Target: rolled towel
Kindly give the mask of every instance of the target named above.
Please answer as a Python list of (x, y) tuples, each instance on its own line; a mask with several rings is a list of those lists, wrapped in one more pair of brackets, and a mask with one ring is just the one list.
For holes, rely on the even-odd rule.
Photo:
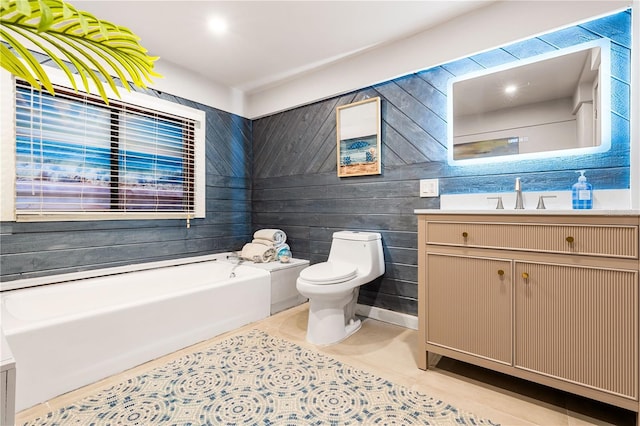
[(274, 260), (276, 255), (275, 248), (260, 244), (248, 243), (243, 246), (241, 253), (241, 257), (247, 260), (261, 262), (270, 262)]
[(261, 238), (254, 238), (252, 241), (252, 243), (257, 244), (261, 244), (270, 247), (274, 247), (275, 249), (275, 245), (274, 241)]
[(275, 246), (281, 245), (285, 243), (287, 238), (285, 232), (279, 229), (262, 229), (254, 232), (254, 239), (263, 239), (273, 241)]

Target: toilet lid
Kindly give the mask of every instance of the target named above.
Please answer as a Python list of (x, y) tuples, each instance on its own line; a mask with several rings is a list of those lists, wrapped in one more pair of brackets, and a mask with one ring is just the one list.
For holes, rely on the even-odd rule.
[(353, 265), (330, 262), (323, 262), (311, 266), (301, 271), (300, 276), (303, 280), (316, 284), (333, 284), (340, 283), (355, 277), (357, 268)]

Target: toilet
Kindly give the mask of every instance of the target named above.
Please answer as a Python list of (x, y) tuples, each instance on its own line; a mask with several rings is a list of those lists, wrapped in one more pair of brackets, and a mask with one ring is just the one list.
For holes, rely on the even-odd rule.
[(351, 231), (340, 231), (333, 234), (332, 244), (327, 262), (315, 264), (302, 270), (296, 282), (296, 288), (301, 295), (309, 299), (309, 314), (306, 338), (308, 342), (318, 345), (328, 345), (340, 342), (355, 332), (360, 328), (360, 320), (355, 318), (355, 309), (360, 285), (368, 283), (384, 274), (385, 266), (380, 233)]

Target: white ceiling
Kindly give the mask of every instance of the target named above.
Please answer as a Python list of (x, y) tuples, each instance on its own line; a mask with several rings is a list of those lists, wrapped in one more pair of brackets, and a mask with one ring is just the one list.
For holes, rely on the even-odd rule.
[[(414, 35), (455, 17), (486, 5), (493, 0), (367, 1), (177, 1), (144, 0), (132, 1), (70, 0), (76, 8), (90, 12), (100, 19), (129, 28), (141, 38), (141, 44), (149, 50), (149, 54), (198, 73), (219, 84), (249, 93), (255, 93), (316, 69), (357, 54)], [(207, 27), (208, 18), (218, 16), (228, 20), (229, 31), (221, 36), (214, 35)]]

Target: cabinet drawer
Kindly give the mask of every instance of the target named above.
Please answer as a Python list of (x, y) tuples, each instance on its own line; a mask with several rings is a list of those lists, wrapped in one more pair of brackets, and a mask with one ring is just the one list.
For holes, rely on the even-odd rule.
[(426, 244), (499, 249), (532, 251), (613, 257), (638, 259), (638, 227), (631, 225), (615, 225), (525, 224), (468, 222), (452, 222), (430, 221), (426, 224)]

